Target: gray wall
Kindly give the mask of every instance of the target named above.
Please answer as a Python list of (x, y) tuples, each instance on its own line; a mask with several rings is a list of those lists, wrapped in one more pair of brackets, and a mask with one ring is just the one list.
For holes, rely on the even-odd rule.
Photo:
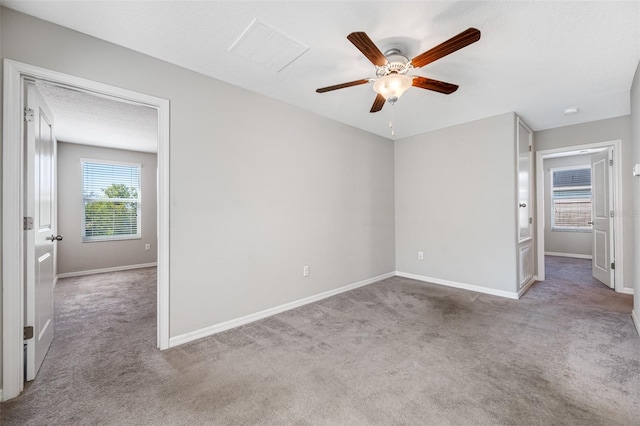
[[(170, 336), (179, 335), (393, 271), (394, 253), (393, 145), (391, 141), (98, 39), (6, 9), (1, 24), (4, 57), (65, 73), (168, 99), (171, 103), (170, 192)], [(311, 277), (302, 278), (302, 265), (311, 265)]]
[[(400, 140), (395, 145), (396, 180), (395, 184), (396, 204), (396, 267), (398, 271), (515, 293), (517, 285), (516, 262), (516, 241), (515, 114), (509, 113)], [(424, 260), (417, 260), (418, 250), (424, 251)]]
[(635, 257), (634, 242), (632, 237), (634, 233), (634, 222), (631, 216), (624, 212), (631, 212), (633, 207), (632, 193), (631, 152), (631, 116), (624, 116), (615, 118), (568, 126), (540, 131), (535, 134), (535, 151), (569, 147), (592, 143), (617, 140), (621, 140), (622, 148), (622, 195), (623, 213), (621, 214), (624, 238), (624, 279), (626, 288), (632, 288), (633, 266)]
[[(634, 309), (636, 320), (640, 320), (640, 177), (632, 177), (633, 209), (630, 215), (630, 221), (634, 221), (635, 229), (633, 245), (635, 250), (629, 258), (634, 267), (633, 273), (634, 299)], [(632, 164), (640, 164), (640, 62), (636, 70), (631, 90), (631, 103), (632, 151), (630, 156)]]
[(581, 232), (553, 231), (551, 228), (551, 211), (552, 207), (551, 198), (551, 180), (550, 169), (555, 168), (569, 166), (577, 166), (590, 165), (590, 157), (585, 155), (576, 155), (576, 156), (553, 158), (544, 160), (544, 221), (545, 225), (544, 234), (544, 238), (545, 252), (585, 255), (591, 256), (592, 252), (592, 236), (591, 232)]
[[(157, 156), (153, 154), (104, 148), (68, 143), (58, 142), (58, 232), (64, 236), (64, 240), (58, 244), (58, 274), (156, 262), (157, 248), (157, 188), (156, 184), (157, 168)], [(82, 242), (81, 222), (82, 204), (82, 178), (80, 158), (137, 163), (141, 164), (141, 227), (142, 239), (110, 241)], [(146, 243), (151, 244), (151, 251), (145, 251), (144, 247)]]

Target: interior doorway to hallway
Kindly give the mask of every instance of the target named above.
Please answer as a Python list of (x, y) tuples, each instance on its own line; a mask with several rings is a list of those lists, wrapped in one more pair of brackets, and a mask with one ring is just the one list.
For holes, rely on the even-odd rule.
[[(5, 60), (4, 74), (3, 189), (3, 255), (4, 259), (3, 278), (3, 385), (3, 400), (13, 398), (21, 392), (24, 386), (23, 365), (23, 330), (26, 325), (25, 287), (26, 281), (23, 271), (25, 267), (25, 249), (23, 224), (25, 215), (25, 166), (23, 153), (25, 148), (24, 112), (25, 104), (24, 94), (26, 81), (40, 81), (101, 97), (110, 97), (124, 103), (143, 105), (156, 111), (158, 123), (157, 140), (157, 233), (158, 237), (157, 258), (158, 267), (157, 290), (157, 345), (161, 350), (169, 347), (168, 301), (169, 281), (168, 242), (168, 186), (169, 120), (169, 102), (163, 99), (9, 60)], [(8, 226), (8, 224), (20, 224), (20, 226)]]
[[(561, 235), (560, 231), (580, 232), (582, 229), (555, 229), (555, 235), (549, 234), (553, 219), (549, 213), (553, 214), (556, 200), (549, 194), (555, 190), (549, 184), (551, 177), (547, 164), (562, 159), (582, 157), (589, 170), (590, 179), (596, 175), (595, 182), (589, 182), (594, 195), (589, 220), (586, 230), (589, 234), (584, 234), (591, 246), (589, 252), (571, 253), (564, 255), (592, 259), (592, 274), (605, 284), (619, 292), (624, 292), (623, 269), (623, 242), (622, 223), (614, 213), (622, 210), (621, 187), (621, 171), (619, 165), (621, 161), (621, 140), (540, 151), (536, 153), (536, 191), (537, 205), (536, 224), (538, 240), (537, 260), (538, 266), (538, 279), (542, 282), (545, 278), (545, 254), (557, 255), (562, 253), (548, 252), (544, 239)], [(602, 220), (607, 222), (606, 232), (601, 232)], [(607, 186), (606, 191), (606, 201), (602, 201), (603, 186)], [(580, 188), (568, 186), (572, 193), (580, 192)], [(602, 217), (598, 227), (593, 224)], [(562, 167), (560, 172), (572, 167)], [(602, 178), (604, 173), (607, 178), (605, 182)], [(597, 156), (605, 156), (607, 159), (601, 159)]]

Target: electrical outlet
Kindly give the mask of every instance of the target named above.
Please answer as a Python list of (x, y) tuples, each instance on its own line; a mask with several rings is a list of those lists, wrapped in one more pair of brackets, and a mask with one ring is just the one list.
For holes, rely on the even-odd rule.
[(145, 251), (149, 251), (151, 250), (151, 246), (148, 242), (146, 245), (145, 243)]
[(310, 267), (309, 265), (305, 265), (304, 267), (303, 265), (303, 277), (308, 277), (310, 274)]
[(417, 256), (419, 260), (423, 260), (424, 259), (424, 255), (423, 251), (418, 251), (417, 254)]

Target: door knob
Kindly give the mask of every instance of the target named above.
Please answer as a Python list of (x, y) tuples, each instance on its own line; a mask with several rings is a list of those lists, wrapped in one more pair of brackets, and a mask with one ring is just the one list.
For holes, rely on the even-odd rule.
[(523, 208), (527, 206), (526, 203), (519, 203), (519, 207)]
[(46, 237), (47, 240), (54, 241), (61, 241), (63, 240), (63, 236), (61, 235), (53, 235), (53, 233), (50, 237)]
[(588, 221), (587, 224), (592, 225), (595, 223), (592, 221)]

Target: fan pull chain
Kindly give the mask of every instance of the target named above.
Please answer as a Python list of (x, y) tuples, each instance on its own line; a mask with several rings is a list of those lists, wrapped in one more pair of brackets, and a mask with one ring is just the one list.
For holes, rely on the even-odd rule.
[(395, 103), (392, 103), (391, 106), (391, 118), (389, 123), (389, 127), (391, 130), (391, 135), (392, 137), (395, 136), (395, 131), (393, 127), (394, 115), (394, 110), (393, 105), (394, 107)]

